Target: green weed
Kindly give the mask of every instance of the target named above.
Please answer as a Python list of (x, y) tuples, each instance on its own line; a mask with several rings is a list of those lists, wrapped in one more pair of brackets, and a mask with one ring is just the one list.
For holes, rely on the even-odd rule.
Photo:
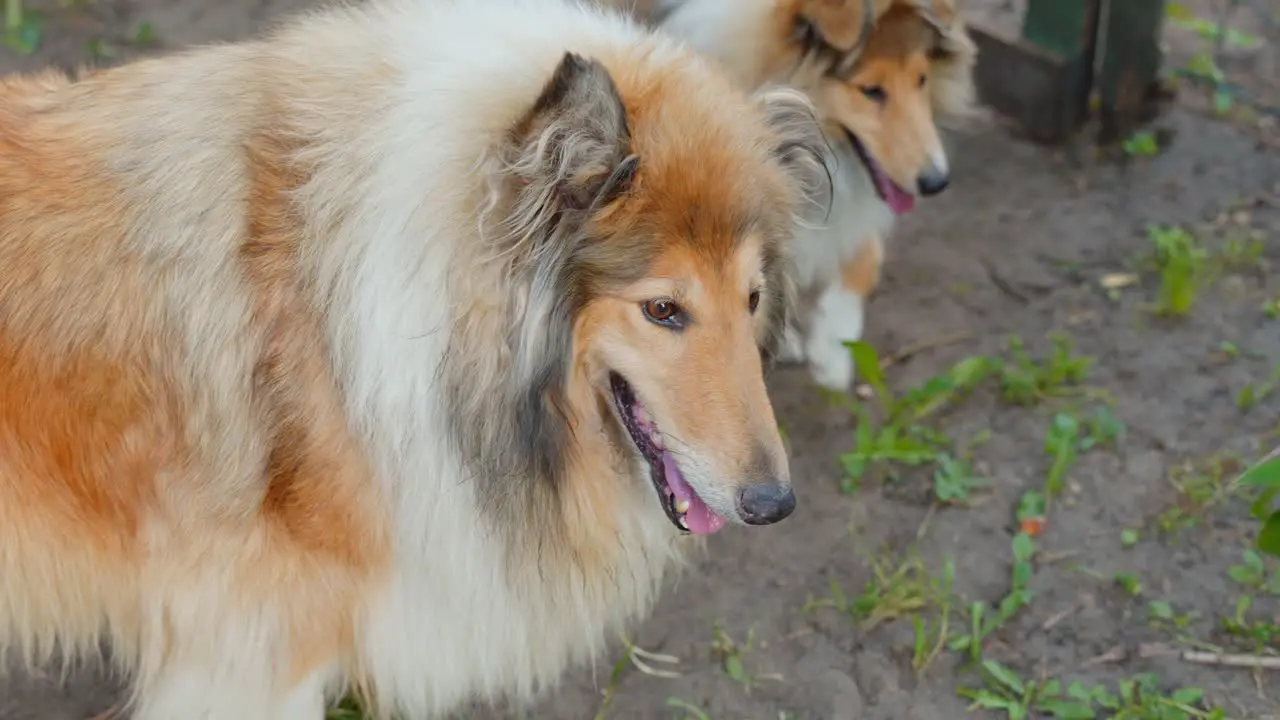
[(1280, 594), (1280, 567), (1268, 567), (1268, 562), (1256, 551), (1249, 549), (1243, 552), (1241, 564), (1233, 565), (1228, 568), (1228, 576), (1237, 583), (1252, 591), (1261, 593)]
[(1159, 274), (1160, 282), (1155, 308), (1157, 314), (1174, 317), (1186, 315), (1192, 307), (1208, 274), (1207, 262), (1210, 254), (1189, 232), (1177, 226), (1165, 227), (1153, 225), (1148, 227), (1148, 237), (1154, 247), (1152, 263)]
[(365, 718), (371, 717), (364, 706), (355, 695), (348, 695), (340, 701), (338, 705), (329, 709), (326, 715), (326, 720), (365, 720)]
[(917, 613), (911, 616), (914, 634), (912, 665), (917, 674), (924, 673), (947, 645), (951, 633), (952, 593), (955, 571), (954, 562), (948, 561), (944, 566), (942, 581), (935, 594), (938, 612), (927, 616)]
[[(971, 356), (958, 361), (948, 370), (896, 395), (888, 389), (876, 350), (865, 342), (850, 343), (850, 349), (861, 376), (876, 390), (881, 420), (877, 423), (872, 408), (865, 405), (854, 406), (857, 423), (853, 450), (839, 456), (844, 473), (840, 486), (845, 493), (854, 493), (871, 469), (885, 466), (891, 474), (896, 468), (934, 466), (934, 497), (942, 504), (961, 504), (968, 501), (972, 492), (989, 484), (989, 480), (973, 474), (970, 454), (991, 435), (985, 430), (961, 443), (927, 423), (934, 415), (968, 395), (990, 377), (998, 381), (1002, 398), (1013, 404), (1030, 405), (1076, 393), (1092, 366), (1093, 358), (1075, 355), (1070, 338), (1060, 334), (1051, 334), (1052, 350), (1046, 358), (1031, 358), (1019, 336), (1012, 337), (1003, 357)], [(1106, 409), (1090, 419), (1086, 449), (1098, 445), (1116, 445), (1123, 434), (1123, 425)]]
[(726, 633), (718, 621), (714, 626), (713, 633), (712, 654), (718, 661), (728, 677), (749, 691), (753, 685), (756, 678), (748, 671), (744, 662), (744, 656), (751, 651), (755, 643), (754, 632), (754, 626), (748, 629), (747, 637), (742, 644), (738, 644)]
[(1260, 551), (1269, 555), (1280, 556), (1280, 509), (1272, 509), (1273, 502), (1280, 493), (1280, 448), (1256, 464), (1243, 474), (1237, 483), (1242, 487), (1259, 492), (1251, 507), (1251, 513), (1263, 523), (1256, 541), (1257, 547)]
[(27, 55), (33, 54), (40, 46), (47, 18), (42, 12), (25, 9), (21, 0), (5, 0), (5, 16), (3, 33), (0, 37), (0, 44), (20, 54)]
[(1066, 473), (1076, 460), (1080, 441), (1079, 421), (1072, 415), (1065, 413), (1056, 413), (1051, 420), (1045, 439), (1043, 449), (1051, 461), (1045, 483), (1045, 499), (1051, 499), (1061, 494), (1064, 490)]
[(831, 607), (845, 613), (866, 632), (881, 624), (941, 605), (948, 600), (953, 570), (949, 570), (941, 581), (931, 576), (920, 557), (913, 555), (900, 562), (889, 556), (874, 557), (870, 560), (872, 575), (857, 596), (849, 597), (835, 581), (831, 582), (831, 597), (811, 601), (806, 604), (806, 612), (821, 607)]
[(665, 702), (666, 707), (679, 710), (685, 714), (679, 720), (710, 720), (710, 716), (706, 712), (694, 705), (676, 697), (668, 697)]
[(1280, 385), (1280, 364), (1277, 364), (1266, 379), (1257, 383), (1248, 383), (1237, 395), (1236, 403), (1239, 410), (1246, 413), (1253, 409), (1257, 404), (1265, 400), (1275, 392)]
[(972, 660), (980, 660), (983, 641), (1016, 615), (1018, 611), (1030, 604), (1034, 594), (1027, 586), (1033, 573), (1032, 561), (1036, 549), (1034, 540), (1025, 533), (1018, 533), (1012, 543), (1013, 559), (1010, 590), (995, 608), (988, 608), (984, 603), (976, 602), (971, 605), (969, 611), (969, 633), (958, 634), (947, 645), (952, 651), (968, 651)]
[(1110, 720), (1225, 720), (1227, 716), (1222, 708), (1206, 706), (1203, 689), (1196, 687), (1184, 687), (1165, 693), (1161, 688), (1158, 676), (1148, 673), (1117, 680), (1114, 693), (1107, 685), (1088, 686), (1074, 681), (1064, 689), (1062, 683), (1055, 679), (1036, 681), (1025, 680), (1012, 670), (991, 659), (980, 664), (980, 674), (984, 684), (980, 689), (960, 688), (957, 693), (974, 701), (970, 709), (986, 709), (1002, 712), (1010, 720), (1021, 720), (1033, 717), (1046, 717), (1061, 720), (1094, 720), (1101, 717)]
[(1237, 602), (1234, 615), (1229, 618), (1222, 618), (1221, 623), (1225, 632), (1234, 637), (1248, 641), (1253, 652), (1261, 652), (1267, 648), (1280, 648), (1280, 618), (1251, 619), (1248, 615), (1254, 598), (1248, 596), (1243, 596)]
[(1052, 333), (1048, 336), (1052, 344), (1052, 349), (1048, 358), (1038, 361), (1030, 357), (1021, 338), (1016, 336), (1009, 338), (1007, 349), (1007, 360), (993, 362), (998, 371), (1003, 399), (1015, 405), (1032, 405), (1054, 397), (1060, 397), (1070, 394), (1070, 389), (1083, 383), (1093, 366), (1094, 358), (1075, 355), (1070, 337), (1059, 333)]
[(1127, 155), (1138, 157), (1152, 157), (1159, 154), (1160, 150), (1159, 142), (1154, 131), (1144, 129), (1136, 132), (1122, 142), (1122, 148)]
[[(1003, 712), (1009, 720), (1022, 720), (1036, 714), (1049, 714), (1054, 717), (1079, 718), (1093, 718), (1091, 714), (1081, 714), (1088, 710), (1086, 705), (1073, 704), (1068, 708), (1061, 699), (1061, 683), (1057, 679), (1040, 682), (1024, 680), (1012, 670), (993, 660), (983, 660), (980, 664), (980, 673), (984, 682), (984, 687), (976, 689), (962, 687), (957, 690), (958, 694), (973, 701), (970, 709), (983, 709)], [(1054, 709), (1067, 710), (1067, 714), (1054, 713)]]
[(1132, 597), (1137, 597), (1142, 593), (1143, 587), (1141, 580), (1136, 575), (1129, 573), (1117, 573), (1114, 577), (1115, 582), (1122, 587), (1126, 594)]
[(1262, 303), (1261, 310), (1266, 318), (1272, 320), (1280, 319), (1280, 296), (1273, 298), (1269, 298)]
[(1177, 466), (1170, 472), (1169, 481), (1175, 490), (1175, 503), (1159, 514), (1156, 519), (1157, 528), (1166, 533), (1174, 533), (1194, 527), (1199, 524), (1206, 513), (1240, 492), (1242, 484), (1232, 478), (1232, 474), (1239, 471), (1239, 462), (1236, 458), (1225, 455), (1215, 455), (1203, 461), (1197, 462), (1187, 461)]

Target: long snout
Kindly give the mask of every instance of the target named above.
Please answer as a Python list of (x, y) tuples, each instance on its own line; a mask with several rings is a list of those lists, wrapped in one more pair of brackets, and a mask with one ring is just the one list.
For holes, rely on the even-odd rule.
[(760, 393), (747, 402), (755, 407), (751, 423), (755, 436), (749, 461), (742, 467), (736, 479), (735, 509), (740, 520), (749, 525), (768, 525), (781, 521), (792, 514), (796, 506), (796, 498), (790, 481), (789, 464), (770, 402), (762, 380)]
[(738, 512), (744, 523), (751, 525), (766, 525), (778, 522), (790, 516), (796, 507), (796, 498), (790, 483), (776, 480), (767, 480), (744, 486), (738, 493), (737, 506)]
[(931, 196), (939, 194), (949, 186), (949, 168), (946, 155), (940, 151), (931, 154), (927, 160), (924, 168), (917, 177), (917, 190), (921, 196)]

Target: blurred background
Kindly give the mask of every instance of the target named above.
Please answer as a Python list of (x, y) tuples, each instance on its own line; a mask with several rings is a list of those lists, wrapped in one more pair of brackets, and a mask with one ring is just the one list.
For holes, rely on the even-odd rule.
[[(617, 662), (576, 674), (526, 716), (541, 718), (693, 718), (699, 720), (1037, 718), (1280, 718), (1280, 564), (1255, 548), (1257, 492), (1237, 482), (1241, 472), (1280, 443), (1280, 0), (959, 0), (981, 49), (977, 78), (988, 112), (946, 135), (953, 166), (951, 188), (903, 218), (889, 243), (883, 282), (869, 307), (866, 341), (878, 357), (855, 401), (819, 394), (801, 368), (780, 367), (770, 382), (790, 449), (800, 508), (789, 522), (751, 532), (724, 532), (711, 538), (706, 558), (666, 594), (653, 617), (612, 648)], [(0, 72), (100, 66), (193, 44), (242, 38), (314, 3), (305, 0), (7, 0)], [(117, 683), (89, 669), (58, 676), (0, 679), (0, 720), (87, 720), (117, 700)], [(626, 650), (630, 641), (661, 657)]]

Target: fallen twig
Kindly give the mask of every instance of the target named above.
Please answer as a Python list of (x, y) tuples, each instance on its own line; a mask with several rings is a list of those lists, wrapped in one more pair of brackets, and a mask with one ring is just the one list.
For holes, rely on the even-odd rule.
[(1127, 649), (1122, 645), (1117, 645), (1101, 655), (1096, 656), (1087, 660), (1080, 665), (1081, 670), (1099, 665), (1120, 662), (1124, 661), (1128, 655)]
[(1254, 669), (1280, 670), (1280, 657), (1239, 654), (1232, 654), (1212, 653), (1196, 651), (1184, 651), (1181, 656), (1184, 661), (1200, 664), (1227, 667)]
[(1073, 604), (1073, 605), (1057, 613), (1050, 617), (1042, 624), (1041, 629), (1046, 631), (1051, 629), (1069, 617), (1078, 612), (1081, 608), (1081, 604)]
[(634, 666), (643, 673), (659, 677), (670, 678), (678, 678), (682, 675), (677, 672), (657, 669), (644, 662), (642, 658), (655, 662), (670, 664), (680, 664), (680, 659), (674, 656), (650, 652), (628, 642), (628, 656)]
[(904, 361), (925, 351), (957, 344), (973, 338), (973, 334), (969, 332), (958, 332), (943, 337), (906, 346), (893, 353), (881, 365), (885, 368)]

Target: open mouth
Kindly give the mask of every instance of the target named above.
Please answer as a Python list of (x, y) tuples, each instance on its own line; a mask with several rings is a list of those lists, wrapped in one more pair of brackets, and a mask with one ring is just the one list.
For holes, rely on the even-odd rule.
[(867, 169), (872, 178), (880, 197), (897, 216), (911, 211), (915, 204), (915, 195), (899, 186), (881, 167), (855, 134), (847, 128), (843, 128), (846, 136), (852, 145), (856, 153)]
[(664, 510), (671, 521), (679, 530), (699, 535), (711, 534), (723, 528), (727, 521), (710, 509), (685, 480), (671, 453), (667, 450), (663, 435), (637, 397), (630, 384), (616, 373), (610, 373), (610, 380), (613, 398), (622, 422), (640, 454), (649, 465), (651, 481)]

